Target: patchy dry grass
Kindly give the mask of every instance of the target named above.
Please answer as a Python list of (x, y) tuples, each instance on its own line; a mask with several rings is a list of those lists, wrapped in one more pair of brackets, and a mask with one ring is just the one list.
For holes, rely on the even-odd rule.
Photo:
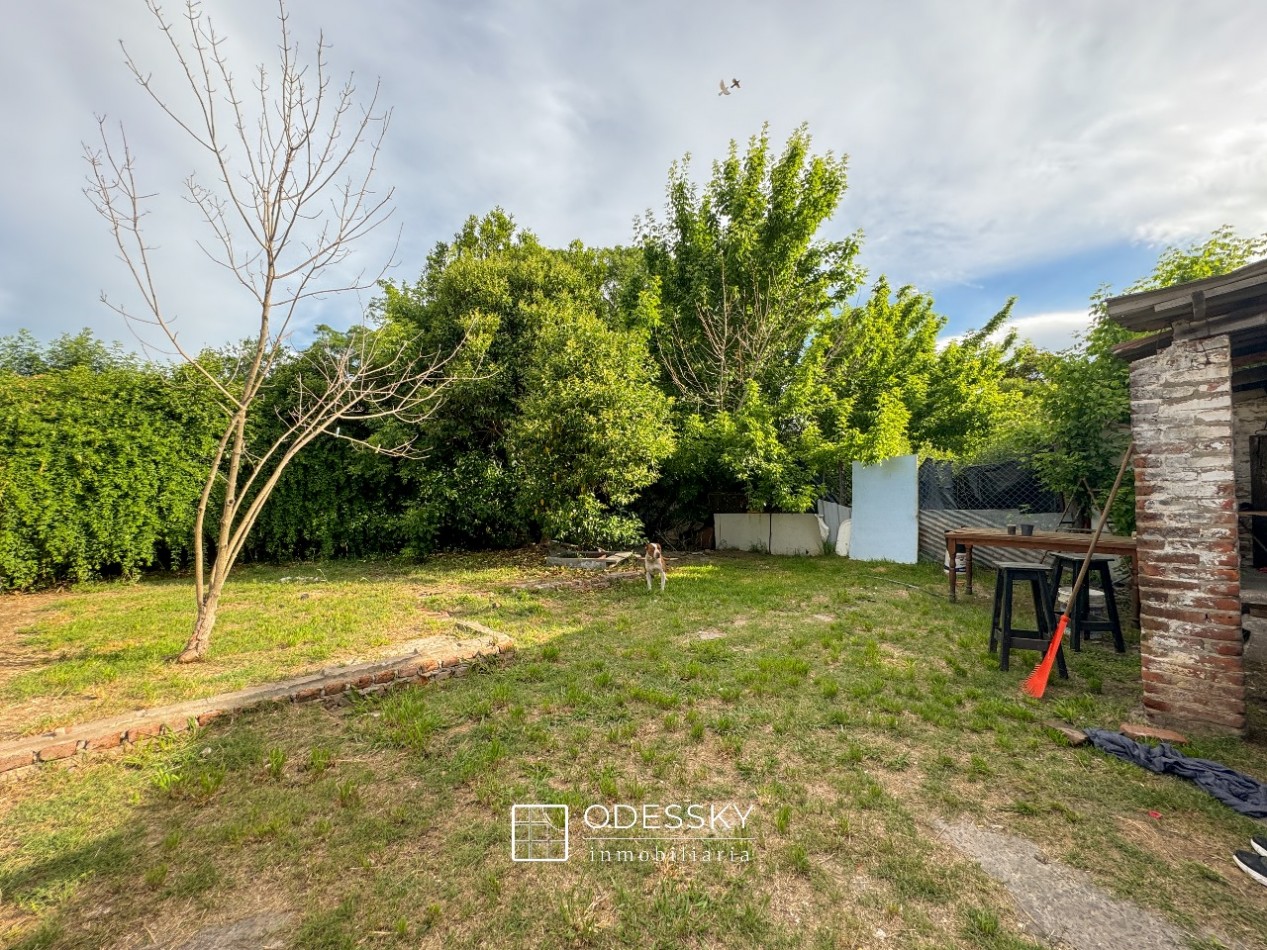
[[(938, 569), (734, 555), (677, 562), (665, 595), (648, 595), (640, 580), (602, 590), (522, 591), (514, 584), (541, 570), (520, 560), (453, 557), (415, 568), (362, 565), (310, 589), (277, 583), (285, 573), (254, 570), (239, 587), (236, 622), (291, 645), (280, 652), (296, 663), (306, 650), (357, 651), (356, 622), (417, 636), (420, 623), (467, 615), (513, 635), (521, 649), (511, 664), (333, 710), (299, 707), (261, 713), (148, 747), (131, 758), (50, 769), (0, 794), (0, 935), (22, 948), (176, 945), (201, 927), (259, 914), (278, 916), (282, 941), (303, 948), (456, 946), (847, 947), (891, 946), (1029, 948), (1006, 892), (930, 832), (932, 819), (964, 817), (1026, 836), (1117, 894), (1159, 910), (1214, 948), (1222, 941), (1266, 948), (1267, 891), (1236, 870), (1229, 855), (1259, 829), (1190, 786), (1060, 742), (1040, 721), (1056, 714), (1081, 725), (1116, 726), (1138, 702), (1138, 661), (1095, 644), (1070, 660), (1073, 679), (1055, 682), (1042, 703), (1022, 698), (1017, 687), (1036, 655), (1019, 654), (1009, 674), (986, 651), (988, 601), (946, 602)], [(509, 861), (509, 811), (515, 802), (567, 803), (576, 817), (588, 804), (697, 802), (753, 805), (744, 862), (594, 862), (574, 817), (571, 861), (519, 865)], [(46, 643), (70, 642), (63, 627), (108, 611), (116, 643), (133, 615), (132, 641), (161, 639), (167, 587), (148, 584), (80, 592), (44, 604), (35, 625)], [(115, 686), (170, 672), (172, 697), (221, 685), (211, 674), (168, 670), (158, 649), (149, 665), (114, 677)], [(1193, 752), (1267, 776), (1267, 748), (1251, 742), (1207, 741)], [(262, 675), (259, 656), (224, 636), (218, 675)], [(327, 616), (320, 597), (297, 602), (297, 591), (325, 589), (339, 608)], [(72, 659), (86, 670), (103, 646), (80, 643)], [(331, 615), (346, 618), (344, 632), (319, 638)]]
[(250, 565), (235, 572), (226, 588), (208, 660), (193, 667), (177, 667), (170, 662), (186, 641), (193, 618), (193, 582), (187, 577), (155, 577), (132, 583), (83, 584), (63, 592), (0, 596), (0, 738), (12, 738), (130, 710), (225, 692), (279, 679), (325, 664), (371, 658), (390, 651), (395, 643), (451, 631), (451, 619), (437, 604), (454, 604), (467, 611), (491, 604), (490, 592), (541, 558), (525, 554), (497, 558), (492, 566), (477, 556), (440, 556), (426, 566), (350, 561), (282, 566)]

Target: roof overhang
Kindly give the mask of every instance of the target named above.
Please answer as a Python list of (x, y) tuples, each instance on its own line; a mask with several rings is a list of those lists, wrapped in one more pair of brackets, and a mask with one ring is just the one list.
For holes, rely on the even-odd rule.
[(1170, 287), (1111, 298), (1106, 303), (1108, 317), (1128, 330), (1150, 334), (1118, 344), (1112, 350), (1124, 359), (1133, 360), (1151, 355), (1163, 349), (1176, 339), (1198, 339), (1224, 334), (1260, 339), (1267, 330), (1267, 258), (1226, 274)]

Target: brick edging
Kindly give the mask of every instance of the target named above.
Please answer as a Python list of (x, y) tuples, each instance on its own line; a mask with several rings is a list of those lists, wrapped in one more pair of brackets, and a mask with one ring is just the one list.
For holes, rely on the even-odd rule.
[(139, 711), (0, 744), (0, 775), (22, 774), (42, 763), (67, 759), (76, 755), (126, 747), (165, 733), (181, 732), (203, 726), (225, 715), (283, 702), (302, 703), (337, 697), (346, 692), (368, 694), (409, 683), (425, 682), (465, 673), (476, 659), (497, 657), (514, 651), (512, 638), (481, 625), (459, 622), (459, 626), (480, 633), (478, 638), (453, 643), (451, 647), (413, 651), (370, 662), (330, 668), (305, 675), (203, 699)]

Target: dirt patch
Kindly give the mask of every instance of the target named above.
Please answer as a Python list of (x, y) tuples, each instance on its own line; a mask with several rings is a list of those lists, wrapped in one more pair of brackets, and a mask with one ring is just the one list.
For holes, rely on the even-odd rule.
[(645, 576), (644, 572), (627, 570), (574, 578), (541, 578), (512, 585), (512, 589), (534, 591), (573, 590), (590, 590), (602, 588)]
[(286, 941), (282, 939), (268, 939), (288, 926), (292, 916), (285, 914), (278, 915), (264, 914), (245, 918), (234, 922), (203, 928), (187, 940), (177, 945), (168, 944), (175, 950), (258, 950), (285, 947)]
[(770, 896), (770, 906), (774, 915), (783, 925), (798, 928), (804, 927), (808, 922), (818, 919), (824, 899), (807, 876), (783, 872), (779, 872), (768, 878), (768, 892)]
[(1030, 923), (1029, 929), (1048, 942), (1081, 950), (1114, 950), (1127, 946), (1140, 950), (1183, 950), (1191, 945), (1188, 936), (1154, 913), (1126, 901), (1118, 900), (1094, 884), (1087, 875), (1049, 858), (1044, 852), (1026, 839), (983, 829), (967, 823), (948, 824), (936, 822), (938, 833), (949, 843), (973, 859), (992, 877), (1004, 885)]

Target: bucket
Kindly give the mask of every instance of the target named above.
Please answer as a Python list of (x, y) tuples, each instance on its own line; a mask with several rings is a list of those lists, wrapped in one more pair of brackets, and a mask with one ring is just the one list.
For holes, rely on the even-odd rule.
[[(965, 545), (956, 545), (955, 564), (955, 574), (966, 574), (967, 557)], [(949, 574), (950, 570), (950, 556), (948, 551), (944, 559), (943, 573)]]
[[(1095, 588), (1088, 588), (1089, 609), (1093, 615), (1101, 615), (1105, 609), (1105, 596), (1104, 592)], [(1072, 592), (1072, 586), (1062, 586), (1058, 592), (1055, 607), (1056, 611), (1063, 611), (1068, 603)]]

